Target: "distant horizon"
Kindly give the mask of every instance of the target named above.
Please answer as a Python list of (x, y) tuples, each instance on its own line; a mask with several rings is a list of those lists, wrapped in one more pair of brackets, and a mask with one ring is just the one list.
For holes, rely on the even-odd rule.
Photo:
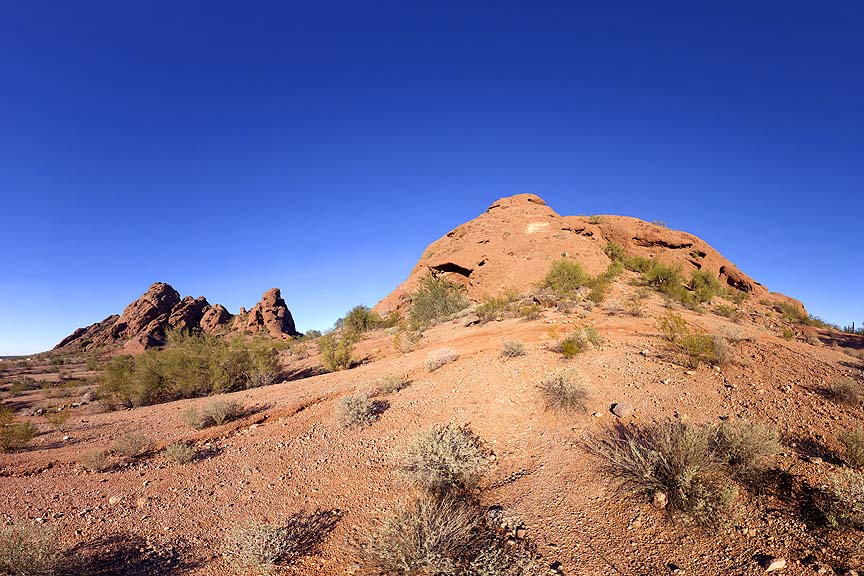
[(48, 3), (6, 3), (0, 6), (0, 193), (5, 217), (0, 232), (5, 257), (0, 272), (0, 355), (47, 351), (75, 329), (120, 312), (156, 279), (234, 310), (254, 305), (266, 289), (279, 286), (300, 330), (325, 329), (355, 304), (373, 305), (405, 279), (427, 245), (500, 198), (526, 192), (540, 195), (559, 215), (616, 214), (661, 221), (701, 237), (757, 282), (802, 301), (809, 312), (835, 324), (864, 323), (864, 255), (861, 246), (864, 169), (864, 39), (859, 30), (864, 4), (844, 0), (824, 7), (796, 1), (742, 6), (673, 2), (659, 8), (635, 0), (597, 4), (520, 2), (419, 4), (384, 0), (368, 6), (337, 0), (326, 5), (261, 1), (252, 9), (221, 2)]

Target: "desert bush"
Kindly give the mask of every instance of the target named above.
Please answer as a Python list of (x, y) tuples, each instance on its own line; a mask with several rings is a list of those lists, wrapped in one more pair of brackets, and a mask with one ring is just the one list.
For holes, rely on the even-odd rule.
[(485, 471), (487, 464), (486, 451), (480, 438), (473, 433), (467, 425), (459, 426), (449, 425), (436, 425), (416, 437), (406, 450), (402, 470), (408, 473), (418, 485), (432, 493), (441, 494), (467, 490), (474, 486)]
[(260, 575), (268, 575), (278, 573), (279, 567), (289, 565), (300, 557), (312, 553), (323, 538), (335, 525), (335, 518), (323, 511), (309, 514), (295, 514), (281, 525), (274, 525), (252, 522), (242, 525), (229, 534), (224, 545), (224, 554), (230, 565), (238, 571), (245, 574), (251, 571)]
[(409, 322), (414, 329), (424, 329), (462, 310), (468, 306), (469, 302), (463, 295), (459, 286), (437, 276), (431, 275), (423, 280), (418, 291), (412, 295), (409, 316)]
[(60, 410), (56, 408), (46, 410), (43, 416), (53, 429), (58, 430), (62, 430), (69, 419), (70, 415), (70, 410)]
[(322, 336), (318, 339), (318, 344), (322, 359), (324, 369), (329, 372), (332, 372), (349, 369), (352, 365), (354, 361), (352, 354), (357, 338), (355, 334), (349, 332), (345, 332), (340, 335), (333, 333), (329, 333)]
[(134, 432), (130, 432), (122, 435), (115, 440), (111, 448), (111, 452), (123, 456), (131, 458), (135, 457), (148, 450), (151, 444), (149, 438), (140, 433)]
[(342, 426), (347, 428), (352, 427), (358, 427), (370, 425), (379, 418), (379, 412), (375, 403), (365, 394), (359, 394), (343, 397), (338, 403), (336, 409), (337, 416)]
[(844, 459), (849, 466), (859, 469), (864, 469), (864, 428), (860, 427), (854, 430), (849, 430), (840, 435), (840, 441), (844, 449)]
[(849, 527), (859, 530), (864, 530), (864, 476), (853, 470), (842, 470), (832, 476), (830, 485), (822, 487), (817, 493), (816, 504), (828, 525), (834, 528), (842, 528)]
[(697, 302), (701, 303), (708, 302), (720, 294), (723, 289), (718, 279), (712, 274), (704, 270), (696, 270), (692, 272), (689, 286)]
[(58, 535), (56, 530), (49, 526), (26, 522), (19, 522), (12, 525), (0, 527), (0, 574), (7, 576), (53, 576), (60, 573), (63, 561), (63, 556), (58, 544)]
[(425, 364), (425, 366), (428, 372), (432, 372), (451, 362), (455, 361), (458, 357), (458, 353), (449, 348), (443, 348), (430, 352)]
[(475, 312), (480, 319), (481, 323), (487, 323), (501, 318), (508, 303), (502, 298), (485, 297), (476, 308)]
[(623, 247), (613, 242), (608, 242), (604, 249), (604, 252), (610, 260), (615, 261), (624, 261), (627, 256), (625, 251)]
[(603, 342), (603, 340), (599, 333), (594, 327), (588, 326), (583, 329), (583, 333), (585, 337), (588, 342), (595, 346), (600, 346)]
[(474, 503), (451, 497), (423, 496), (406, 505), (395, 507), (391, 515), (373, 530), (361, 552), (363, 568), (367, 574), (395, 576), (461, 576), (477, 543), (477, 534), (483, 523), (482, 511)]
[(643, 281), (645, 285), (659, 292), (667, 294), (673, 294), (675, 290), (681, 287), (683, 280), (682, 273), (680, 267), (676, 265), (668, 265), (652, 260), (653, 264), (649, 269), (643, 273)]
[(557, 342), (553, 348), (553, 351), (557, 352), (569, 359), (574, 357), (585, 350), (589, 341), (582, 331), (577, 331), (569, 335)]
[(535, 302), (521, 303), (517, 308), (517, 315), (521, 318), (527, 320), (534, 320), (540, 317), (540, 316), (544, 308), (539, 304)]
[(24, 447), (37, 435), (37, 431), (35, 427), (29, 423), (15, 421), (13, 409), (4, 404), (0, 404), (0, 452), (6, 452), (20, 449)]
[(622, 263), (618, 261), (612, 261), (607, 267), (606, 271), (589, 280), (588, 284), (591, 289), (587, 297), (589, 301), (598, 304), (604, 300), (610, 291), (613, 281), (620, 275), (624, 268)]
[(375, 390), (375, 395), (391, 394), (406, 388), (411, 384), (411, 380), (408, 374), (404, 373), (391, 373), (385, 375), (378, 379)]
[(554, 373), (546, 376), (537, 386), (547, 410), (585, 412), (587, 409), (585, 403), (588, 398), (588, 393), (585, 387), (583, 375), (574, 369)]
[(695, 368), (703, 363), (708, 364), (720, 364), (720, 357), (716, 347), (715, 338), (710, 335), (701, 333), (688, 333), (675, 342), (678, 349), (685, 354), (688, 367)]
[(103, 450), (95, 449), (86, 452), (82, 454), (79, 460), (79, 464), (86, 470), (96, 472), (103, 472), (108, 470), (114, 466), (114, 461), (110, 458), (108, 453)]
[(351, 309), (344, 318), (337, 319), (336, 326), (337, 329), (344, 329), (352, 332), (358, 334), (364, 333), (384, 326), (384, 321), (379, 314), (373, 311), (368, 307), (362, 305), (358, 305)]
[(168, 345), (162, 350), (150, 350), (136, 357), (123, 356), (114, 358), (106, 364), (99, 385), (98, 394), (101, 400), (110, 406), (137, 406), (245, 389), (265, 381), (270, 381), (277, 370), (278, 347), (274, 343), (255, 339), (249, 340), (239, 337), (228, 339), (208, 335), (173, 332), (168, 335)]
[(37, 390), (41, 388), (41, 384), (34, 379), (26, 376), (22, 376), (14, 380), (9, 387), (9, 391), (13, 396), (25, 391)]
[(578, 292), (580, 288), (589, 284), (591, 280), (591, 276), (585, 271), (579, 263), (569, 260), (560, 259), (553, 262), (551, 267), (541, 283), (541, 288), (547, 288), (560, 295), (569, 296), (573, 296)]
[(218, 426), (237, 419), (245, 415), (245, 410), (244, 406), (234, 401), (222, 399), (215, 399), (205, 404), (202, 410), (202, 415), (205, 422)]
[(609, 471), (637, 491), (649, 496), (659, 492), (665, 495), (671, 510), (684, 512), (702, 524), (714, 525), (722, 518), (724, 510), (735, 497), (737, 490), (733, 482), (724, 472), (721, 455), (716, 452), (716, 431), (713, 426), (693, 425), (675, 421), (640, 426), (619, 426), (605, 435), (589, 442), (589, 449), (604, 460)]
[(501, 358), (511, 358), (521, 356), (525, 354), (525, 348), (522, 342), (517, 340), (507, 340), (502, 343), (500, 354)]
[(833, 382), (829, 390), (829, 397), (836, 402), (849, 405), (857, 405), (864, 401), (864, 391), (861, 386), (854, 380), (850, 378), (844, 378)]
[(196, 453), (195, 447), (185, 442), (174, 442), (166, 447), (164, 451), (166, 458), (175, 463), (183, 465), (193, 461), (195, 457)]
[(781, 337), (787, 340), (791, 340), (795, 339), (796, 335), (795, 331), (788, 327), (783, 327), (781, 331)]
[(717, 454), (728, 467), (734, 476), (745, 478), (765, 469), (769, 458), (780, 452), (781, 448), (777, 434), (761, 425), (751, 423), (745, 420), (727, 420), (718, 427), (714, 439), (714, 448)]
[(736, 307), (724, 304), (719, 304), (713, 307), (713, 312), (718, 315), (725, 317), (737, 322), (742, 318), (742, 314)]
[(393, 335), (393, 343), (396, 349), (404, 353), (411, 352), (416, 348), (417, 344), (422, 338), (422, 331), (413, 327), (409, 322), (400, 322), (397, 329)]
[(687, 324), (683, 317), (679, 314), (668, 311), (659, 321), (658, 326), (665, 339), (671, 342), (675, 342), (689, 332)]
[(797, 306), (791, 302), (783, 301), (778, 302), (774, 302), (772, 308), (777, 312), (781, 314), (784, 320), (798, 324), (808, 324), (809, 317)]

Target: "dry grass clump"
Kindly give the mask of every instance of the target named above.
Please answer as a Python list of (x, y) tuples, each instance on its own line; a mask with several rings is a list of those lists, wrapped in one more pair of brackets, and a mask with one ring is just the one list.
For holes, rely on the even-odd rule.
[(22, 522), (13, 525), (0, 527), (0, 574), (7, 576), (52, 576), (59, 573), (63, 558), (58, 546), (58, 534), (53, 528), (43, 525)]
[(537, 385), (547, 410), (585, 412), (587, 409), (585, 403), (589, 397), (584, 384), (584, 378), (577, 370), (560, 371), (549, 375)]
[(245, 574), (251, 572), (261, 575), (277, 574), (278, 567), (288, 565), (300, 557), (312, 553), (322, 540), (333, 528), (338, 518), (330, 514), (318, 511), (310, 514), (296, 514), (281, 525), (273, 525), (249, 522), (233, 531), (226, 540), (224, 554), (231, 566), (239, 572)]
[(860, 427), (856, 429), (844, 432), (840, 437), (840, 441), (844, 448), (844, 459), (849, 466), (859, 469), (864, 469), (864, 428)]
[(669, 311), (658, 321), (658, 326), (665, 339), (670, 342), (675, 349), (684, 354), (687, 367), (695, 368), (702, 364), (720, 365), (728, 362), (732, 358), (728, 340), (723, 335), (712, 335), (699, 331), (693, 331), (680, 314)]
[(464, 491), (474, 486), (485, 471), (488, 464), (485, 449), (480, 438), (473, 433), (467, 425), (461, 426), (447, 424), (434, 426), (414, 439), (405, 452), (402, 470), (410, 474), (414, 481), (429, 492), (439, 494)]
[(739, 419), (725, 421), (716, 430), (713, 441), (716, 453), (735, 477), (744, 478), (751, 476), (765, 469), (768, 459), (780, 452), (781, 448), (778, 435), (772, 431), (760, 425)]
[(575, 332), (562, 339), (553, 347), (553, 351), (560, 353), (566, 358), (571, 359), (586, 349), (588, 342), (587, 338), (580, 332)]
[(857, 382), (850, 378), (845, 378), (833, 382), (828, 392), (829, 397), (837, 403), (849, 405), (857, 405), (864, 401), (864, 391)]
[(337, 416), (342, 426), (346, 428), (353, 427), (359, 427), (371, 425), (380, 415), (380, 411), (374, 401), (370, 400), (368, 395), (364, 394), (344, 396), (338, 403), (336, 409)]
[(391, 373), (383, 376), (377, 381), (375, 392), (376, 395), (381, 395), (394, 393), (406, 388), (412, 383), (409, 375), (405, 373)]
[(394, 576), (453, 576), (465, 574), (464, 570), (477, 544), (478, 532), (483, 525), (483, 514), (476, 504), (453, 497), (423, 496), (406, 505), (395, 507), (389, 518), (385, 520), (372, 532), (361, 552), (363, 567), (367, 574)]
[(663, 493), (671, 510), (685, 513), (701, 524), (710, 525), (717, 524), (738, 492), (733, 477), (735, 472), (752, 469), (758, 459), (763, 457), (760, 447), (764, 440), (747, 438), (745, 425), (720, 433), (714, 425), (693, 425), (675, 421), (669, 421), (642, 426), (618, 426), (608, 434), (589, 443), (589, 449), (605, 460), (610, 472), (638, 491), (648, 495)]
[(70, 410), (61, 410), (57, 408), (50, 408), (44, 413), (44, 417), (52, 428), (59, 431), (63, 429), (70, 416)]
[(501, 358), (513, 358), (525, 355), (525, 346), (521, 341), (515, 340), (507, 340), (502, 343), (500, 354)]
[(114, 466), (115, 462), (112, 460), (107, 452), (103, 450), (96, 449), (88, 451), (82, 454), (79, 460), (81, 467), (88, 471), (95, 472), (103, 472), (108, 470)]
[(544, 308), (539, 304), (535, 302), (527, 302), (519, 305), (516, 311), (517, 316), (525, 320), (534, 320), (540, 317)]
[(458, 353), (449, 348), (443, 348), (430, 352), (430, 353), (426, 361), (425, 366), (428, 372), (432, 372), (451, 362), (455, 361), (458, 357)]
[(216, 399), (205, 405), (200, 412), (194, 408), (190, 408), (183, 412), (183, 416), (184, 422), (189, 426), (196, 429), (201, 429), (213, 426), (219, 426), (237, 419), (245, 415), (246, 411), (244, 406), (234, 401), (222, 399)]
[(165, 456), (171, 461), (177, 464), (186, 464), (193, 461), (196, 455), (196, 451), (195, 447), (185, 442), (176, 442), (169, 445), (165, 448)]
[(816, 504), (828, 525), (834, 528), (842, 528), (847, 527), (859, 530), (864, 530), (864, 476), (857, 472), (850, 470), (842, 470), (832, 476), (830, 485), (822, 487), (817, 494)]
[(130, 432), (122, 435), (115, 440), (111, 448), (111, 452), (129, 458), (133, 458), (145, 452), (149, 449), (151, 443), (148, 437), (142, 434), (135, 432)]

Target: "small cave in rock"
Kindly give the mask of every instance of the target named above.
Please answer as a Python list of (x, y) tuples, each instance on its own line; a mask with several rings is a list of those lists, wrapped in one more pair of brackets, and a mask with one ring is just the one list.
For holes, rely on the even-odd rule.
[(468, 279), (473, 271), (472, 270), (451, 262), (447, 262), (430, 267), (434, 272), (443, 273), (454, 273), (462, 276)]

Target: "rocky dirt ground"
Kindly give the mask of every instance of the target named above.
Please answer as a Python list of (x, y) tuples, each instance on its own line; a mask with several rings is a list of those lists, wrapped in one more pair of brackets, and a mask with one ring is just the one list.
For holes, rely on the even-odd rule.
[[(863, 533), (830, 531), (814, 519), (807, 493), (842, 466), (837, 439), (841, 432), (863, 424), (864, 407), (836, 405), (824, 391), (840, 377), (864, 381), (863, 361), (849, 353), (864, 348), (862, 339), (803, 326), (793, 338), (782, 338), (782, 321), (748, 306), (738, 323), (714, 314), (677, 309), (691, 324), (728, 336), (732, 359), (721, 367), (686, 368), (661, 338), (656, 321), (666, 310), (656, 293), (645, 299), (641, 318), (620, 313), (613, 302), (625, 300), (636, 288), (620, 281), (606, 302), (583, 316), (548, 309), (536, 321), (511, 318), (468, 327), (463, 316), (429, 329), (413, 352), (398, 352), (388, 329), (366, 334), (355, 350), (364, 363), (350, 370), (291, 380), (226, 396), (244, 405), (249, 414), (239, 421), (198, 431), (184, 424), (183, 410), (210, 402), (205, 398), (111, 412), (83, 397), (89, 385), (10, 391), (10, 385), (24, 373), (43, 381), (96, 376), (82, 364), (51, 365), (46, 358), (3, 362), (4, 400), (39, 428), (39, 435), (22, 451), (0, 455), (0, 513), (6, 521), (31, 519), (59, 529), (59, 542), (93, 574), (230, 574), (220, 554), (227, 533), (247, 520), (279, 522), (301, 512), (326, 514), (317, 549), (286, 571), (299, 574), (340, 575), (357, 571), (353, 550), (383, 516), (411, 492), (400, 470), (399, 452), (416, 434), (436, 423), (469, 423), (495, 456), (479, 492), (483, 506), (500, 506), (521, 537), (535, 545), (552, 572), (566, 575), (762, 574), (764, 557), (784, 558), (787, 574), (841, 574), (864, 569)], [(585, 439), (609, 429), (619, 419), (610, 409), (623, 401), (633, 405), (632, 422), (678, 417), (699, 423), (744, 416), (781, 434), (784, 450), (772, 461), (773, 472), (741, 492), (733, 515), (717, 528), (705, 529), (652, 507), (643, 497), (626, 492), (585, 448)], [(412, 384), (403, 390), (379, 397), (387, 404), (379, 419), (368, 427), (345, 429), (335, 415), (337, 400), (348, 394), (373, 391), (380, 376), (407, 372)], [(546, 412), (536, 386), (546, 373), (574, 367), (584, 375), (589, 394), (587, 413)], [(86, 472), (79, 463), (86, 452), (105, 447), (127, 432), (143, 433), (152, 443), (152, 450), (104, 472)], [(549, 347), (573, 327), (594, 326), (604, 342), (568, 361)], [(296, 345), (282, 357), (287, 374), (310, 375), (320, 363), (314, 342)], [(193, 463), (170, 463), (159, 449), (179, 440), (194, 442), (199, 451)], [(453, 348), (459, 359), (431, 373), (423, 366), (431, 351)], [(33, 412), (66, 404), (69, 419), (55, 425)], [(522, 341), (527, 354), (506, 360), (498, 355), (505, 339)]]

